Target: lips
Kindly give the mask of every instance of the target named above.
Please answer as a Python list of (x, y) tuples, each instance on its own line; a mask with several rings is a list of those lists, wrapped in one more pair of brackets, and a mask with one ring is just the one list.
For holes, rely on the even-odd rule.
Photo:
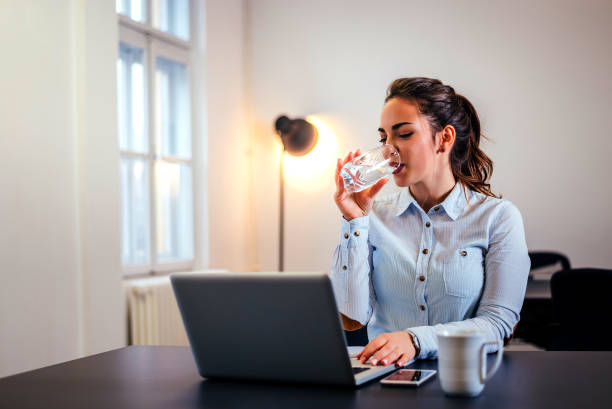
[(400, 164), (398, 168), (391, 173), (394, 174), (394, 175), (399, 173), (403, 169), (405, 165), (404, 164)]

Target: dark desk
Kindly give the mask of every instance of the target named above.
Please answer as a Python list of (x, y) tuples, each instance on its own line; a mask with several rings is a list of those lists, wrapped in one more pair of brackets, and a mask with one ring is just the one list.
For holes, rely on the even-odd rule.
[[(508, 352), (498, 372), (485, 388), (483, 395), (474, 399), (445, 397), (437, 377), (418, 389), (381, 386), (377, 381), (358, 389), (257, 383), (203, 381), (197, 374), (190, 350), (184, 347), (129, 347), (5, 378), (0, 380), (0, 408), (102, 408), (107, 409), (136, 408), (267, 408), (380, 408), (384, 409), (449, 408), (477, 407), (482, 408), (612, 408), (612, 352)], [(423, 368), (437, 368), (437, 361), (422, 361), (412, 365)]]

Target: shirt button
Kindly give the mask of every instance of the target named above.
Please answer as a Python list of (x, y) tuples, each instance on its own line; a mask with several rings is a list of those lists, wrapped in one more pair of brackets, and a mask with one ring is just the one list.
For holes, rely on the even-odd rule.
[(361, 232), (358, 231), (354, 232), (355, 237), (356, 236), (359, 236), (361, 234), (359, 233)]
[(347, 266), (345, 264), (342, 268), (343, 270), (347, 270)]
[(461, 253), (461, 257), (462, 255), (463, 257), (467, 256), (467, 252), (465, 251), (461, 251), (460, 255)]
[(437, 207), (434, 207), (434, 211), (438, 211), (439, 210), (439, 206), (435, 206)]
[(423, 282), (424, 280), (425, 282), (425, 277), (426, 276), (423, 275), (419, 276), (419, 280)]
[(424, 305), (420, 305), (419, 307), (421, 311), (424, 311), (425, 310), (425, 306)]
[(348, 239), (349, 235), (348, 233), (345, 233), (344, 236), (345, 239)]
[(431, 225), (431, 223), (430, 222), (426, 222), (426, 227), (430, 227)]
[(429, 252), (429, 250), (428, 249), (424, 249), (423, 252), (423, 254), (428, 254)]

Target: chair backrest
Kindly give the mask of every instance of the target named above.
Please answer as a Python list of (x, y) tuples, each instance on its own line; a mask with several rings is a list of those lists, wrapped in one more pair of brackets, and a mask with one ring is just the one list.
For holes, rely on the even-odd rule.
[(551, 280), (551, 288), (553, 307), (556, 320), (560, 325), (558, 336), (552, 342), (551, 349), (560, 350), (612, 350), (612, 329), (609, 323), (612, 312), (612, 300), (609, 294), (612, 287), (612, 270), (588, 268), (563, 270), (555, 273)]
[(557, 263), (561, 263), (563, 271), (571, 268), (570, 262), (568, 257), (561, 253), (557, 252), (552, 252), (534, 251), (528, 253), (531, 261), (531, 270), (536, 269), (556, 264)]

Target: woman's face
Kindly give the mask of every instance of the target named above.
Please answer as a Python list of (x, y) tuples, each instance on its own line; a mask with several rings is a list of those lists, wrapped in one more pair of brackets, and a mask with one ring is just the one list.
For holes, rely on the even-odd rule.
[(392, 145), (400, 152), (401, 165), (399, 171), (393, 175), (397, 186), (406, 187), (428, 179), (434, 167), (437, 149), (428, 120), (418, 112), (417, 107), (409, 101), (399, 98), (392, 98), (384, 105), (381, 115), (379, 132), (381, 143)]

